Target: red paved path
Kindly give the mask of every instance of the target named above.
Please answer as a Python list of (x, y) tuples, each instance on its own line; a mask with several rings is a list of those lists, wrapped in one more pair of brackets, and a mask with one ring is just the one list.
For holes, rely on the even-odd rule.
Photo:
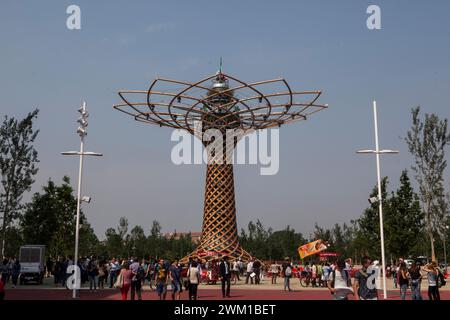
[[(324, 290), (309, 290), (289, 292), (270, 290), (250, 290), (240, 289), (232, 291), (231, 297), (225, 300), (331, 300), (332, 298), (328, 291)], [(71, 299), (72, 291), (61, 289), (25, 289), (9, 289), (6, 293), (6, 299), (11, 300), (66, 300)], [(82, 290), (80, 296), (80, 300), (118, 300), (121, 298), (118, 290), (110, 289), (106, 289), (95, 292), (90, 292), (87, 290)], [(200, 300), (222, 300), (220, 288), (215, 289), (205, 289), (199, 290)], [(157, 300), (157, 294), (153, 291), (143, 291), (143, 300)], [(389, 300), (400, 300), (399, 291), (388, 291)], [(441, 300), (450, 300), (450, 291), (441, 291)], [(182, 300), (187, 300), (187, 293), (185, 290), (182, 294)], [(424, 290), (422, 293), (423, 298), (427, 298), (427, 294)], [(171, 299), (170, 290), (167, 295), (167, 300)], [(410, 300), (409, 292), (407, 299)]]

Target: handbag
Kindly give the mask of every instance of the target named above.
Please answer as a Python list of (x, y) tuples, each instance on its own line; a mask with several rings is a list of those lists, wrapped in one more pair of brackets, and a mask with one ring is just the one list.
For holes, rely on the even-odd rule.
[(120, 289), (123, 287), (124, 279), (123, 275), (124, 274), (120, 273), (117, 278), (116, 283), (115, 281), (114, 287)]

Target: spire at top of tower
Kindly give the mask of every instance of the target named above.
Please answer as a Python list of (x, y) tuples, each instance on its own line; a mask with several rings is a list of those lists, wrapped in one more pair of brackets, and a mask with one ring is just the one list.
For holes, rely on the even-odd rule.
[(219, 69), (217, 73), (218, 74), (222, 74), (222, 57), (221, 55), (219, 62)]
[(219, 69), (216, 73), (216, 75), (215, 79), (212, 80), (213, 84), (212, 88), (228, 89), (228, 81), (225, 76), (222, 72), (222, 57), (220, 57), (219, 64)]

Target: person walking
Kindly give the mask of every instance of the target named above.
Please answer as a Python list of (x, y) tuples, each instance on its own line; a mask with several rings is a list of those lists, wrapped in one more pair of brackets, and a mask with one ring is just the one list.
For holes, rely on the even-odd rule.
[(11, 274), (12, 278), (13, 288), (16, 288), (18, 280), (21, 270), (21, 266), (18, 258), (17, 257), (12, 265), (12, 269)]
[(197, 300), (197, 294), (198, 286), (200, 282), (200, 273), (198, 267), (198, 263), (194, 260), (188, 270), (187, 276), (189, 280), (189, 285), (188, 289), (189, 295), (189, 300)]
[(317, 287), (317, 265), (313, 262), (312, 261), (311, 270), (311, 283), (313, 288), (316, 287)]
[(399, 267), (399, 263), (398, 265), (394, 264), (392, 267), (392, 275), (394, 282), (394, 288), (397, 288), (398, 286), (398, 277)]
[(326, 262), (324, 267), (323, 268), (323, 287), (328, 287), (329, 276), (332, 270), (332, 269), (329, 263), (327, 262)]
[(282, 266), (282, 273), (284, 276), (284, 291), (288, 290), (289, 292), (292, 291), (290, 287), (290, 279), (292, 275), (292, 263), (291, 263), (289, 258), (286, 258), (285, 261)]
[(317, 283), (316, 281), (317, 286), (322, 287), (323, 285), (324, 278), (323, 277), (323, 268), (324, 264), (323, 263), (319, 263), (318, 265), (317, 263), (317, 278), (316, 276), (317, 281)]
[(49, 278), (52, 272), (53, 268), (54, 261), (53, 260), (51, 256), (49, 256), (46, 261), (46, 270), (45, 277), (48, 278)]
[(156, 291), (159, 298), (159, 300), (166, 300), (167, 289), (168, 273), (168, 268), (167, 270), (163, 259), (160, 259), (160, 260), (155, 270), (156, 274)]
[(357, 300), (378, 300), (378, 294), (377, 289), (375, 285), (375, 278), (369, 279), (375, 272), (375, 269), (370, 268), (371, 262), (370, 258), (364, 257), (362, 260), (362, 268), (355, 273), (355, 280), (353, 286), (356, 301)]
[(88, 263), (87, 272), (88, 273), (89, 285), (90, 291), (94, 290), (95, 292), (97, 289), (98, 279), (99, 271), (97, 262), (92, 256)]
[(238, 263), (239, 273), (240, 277), (243, 277), (244, 275), (244, 264), (241, 258), (238, 258)]
[(6, 258), (4, 258), (0, 267), (1, 277), (1, 279), (4, 285), (6, 285), (8, 282), (10, 273), (9, 266), (9, 260)]
[(309, 264), (309, 262), (306, 262), (304, 269), (304, 271), (307, 275), (308, 274), (309, 277), (312, 278), (312, 273), (311, 268)]
[(423, 299), (421, 295), (421, 286), (422, 276), (420, 272), (420, 267), (414, 262), (413, 262), (409, 271), (411, 282), (411, 296), (412, 300), (421, 300)]
[(182, 289), (181, 268), (178, 260), (174, 260), (169, 270), (169, 274), (171, 282), (172, 290), (172, 300), (180, 300), (181, 296)]
[(262, 266), (260, 261), (259, 260), (255, 260), (253, 264), (253, 271), (255, 274), (255, 284), (260, 284), (261, 278), (261, 271), (262, 273), (261, 266)]
[(62, 265), (61, 263), (62, 268), (60, 270), (60, 275), (61, 285), (62, 287), (66, 287), (66, 283), (68, 275), (67, 274), (67, 269), (69, 265), (69, 260), (67, 260), (64, 256), (62, 259)]
[(351, 278), (349, 272), (345, 268), (345, 260), (340, 259), (336, 262), (335, 269), (331, 273), (329, 277), (328, 288), (331, 293), (334, 297), (334, 300), (348, 300), (348, 295), (354, 294), (352, 287)]
[(107, 284), (108, 272), (108, 265), (105, 260), (103, 260), (99, 263), (98, 272), (99, 272), (98, 279), (98, 285), (100, 289), (104, 289), (105, 284)]
[(232, 279), (236, 285), (237, 281), (240, 281), (240, 277), (239, 276), (240, 272), (239, 267), (239, 262), (240, 261), (236, 260), (233, 262), (232, 271)]
[(402, 300), (406, 300), (406, 295), (409, 283), (409, 275), (406, 264), (405, 262), (401, 262), (399, 267), (398, 276), (398, 284), (400, 287), (401, 298)]
[(110, 288), (112, 288), (115, 283), (117, 279), (118, 274), (120, 270), (120, 266), (118, 261), (114, 258), (110, 261), (109, 268), (109, 272)]
[(150, 260), (149, 266), (148, 268), (148, 272), (149, 284), (150, 290), (154, 290), (153, 286), (155, 283), (155, 288), (156, 286), (156, 268), (158, 264), (159, 263), (155, 260)]
[(229, 299), (230, 295), (231, 273), (230, 263), (228, 261), (228, 256), (223, 256), (222, 261), (221, 261), (219, 266), (220, 270), (220, 274), (222, 287), (222, 296), (223, 298), (228, 297)]
[(438, 285), (438, 278), (439, 272), (437, 267), (437, 263), (433, 260), (432, 262), (424, 266), (423, 271), (427, 272), (428, 286), (428, 294), (429, 300), (439, 301), (440, 297)]
[(133, 274), (129, 267), (129, 263), (125, 262), (122, 266), (121, 270), (117, 278), (115, 286), (120, 289), (122, 300), (127, 300), (128, 291), (129, 291), (131, 284), (131, 280), (133, 276)]
[(132, 273), (130, 298), (131, 300), (135, 300), (135, 296), (137, 293), (138, 300), (142, 300), (142, 295), (141, 291), (142, 285), (142, 280), (144, 277), (144, 270), (140, 263), (139, 263), (137, 258), (134, 258), (133, 261), (130, 266), (130, 269)]
[(54, 279), (54, 286), (56, 287), (61, 283), (60, 274), (62, 268), (62, 264), (61, 257), (58, 256), (56, 261), (53, 266), (53, 270), (52, 271)]
[(145, 281), (150, 279), (149, 278), (148, 275), (149, 263), (147, 259), (143, 258), (141, 262), (141, 266), (143, 267), (144, 272), (144, 276), (142, 280), (142, 286), (146, 285), (145, 284)]
[(246, 280), (245, 284), (248, 284), (250, 279), (252, 285), (253, 283), (253, 276), (252, 278), (253, 270), (253, 259), (250, 259), (247, 264), (246, 271)]
[(272, 284), (276, 284), (276, 282), (280, 269), (279, 271), (279, 267), (274, 261), (271, 265), (270, 267), (271, 275), (271, 282)]

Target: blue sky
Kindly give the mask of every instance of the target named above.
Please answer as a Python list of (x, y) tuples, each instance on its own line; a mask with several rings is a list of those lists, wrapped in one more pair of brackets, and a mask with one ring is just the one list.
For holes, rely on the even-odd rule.
[[(323, 90), (322, 103), (328, 103), (330, 108), (315, 115), (307, 121), (284, 127), (280, 133), (280, 172), (274, 176), (259, 176), (259, 166), (236, 166), (235, 175), (238, 226), (245, 226), (251, 220), (260, 219), (265, 225), (278, 229), (290, 225), (308, 236), (316, 222), (327, 227), (358, 217), (367, 205), (367, 195), (376, 181), (374, 158), (355, 155), (355, 150), (374, 147), (371, 101), (376, 98), (379, 108), (380, 141), (383, 148), (400, 149), (401, 155), (385, 157), (382, 162), (382, 174), (390, 177), (392, 188), (396, 187), (401, 170), (410, 167), (412, 159), (403, 140), (411, 122), (410, 109), (418, 105), (426, 112), (435, 113), (444, 118), (450, 117), (449, 99), (450, 91), (450, 2), (446, 1), (382, 1), (347, 0), (343, 1), (89, 1), (2, 1), (0, 5), (0, 76), (1, 114), (21, 117), (37, 106), (41, 111), (37, 124), (41, 131), (36, 146), (41, 161), (34, 192), (50, 177), (58, 182), (67, 173), (76, 184), (78, 159), (60, 156), (58, 152), (78, 148), (79, 139), (76, 133), (77, 106), (86, 99), (90, 114), (86, 149), (106, 154), (102, 159), (86, 160), (83, 193), (93, 196), (93, 202), (83, 209), (101, 238), (107, 227), (116, 226), (120, 216), (127, 216), (131, 226), (139, 224), (148, 232), (152, 219), (160, 220), (164, 231), (201, 231), (205, 166), (175, 166), (170, 162), (171, 130), (138, 123), (111, 108), (119, 102), (118, 89), (145, 89), (156, 75), (185, 80), (196, 80), (216, 72), (219, 56), (223, 57), (225, 71), (248, 82), (283, 76), (295, 88), (301, 90)], [(366, 9), (371, 4), (380, 5), (382, 15), (382, 30), (368, 30)], [(82, 30), (68, 30), (66, 9), (72, 3), (81, 7)]]

